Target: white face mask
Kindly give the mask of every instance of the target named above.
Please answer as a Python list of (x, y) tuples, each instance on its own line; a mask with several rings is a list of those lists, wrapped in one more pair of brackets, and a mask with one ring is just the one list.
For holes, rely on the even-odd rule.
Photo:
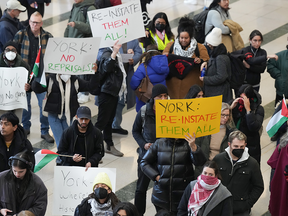
[(71, 76), (72, 75), (65, 75), (61, 74), (60, 77), (65, 83), (68, 81)]
[(5, 55), (6, 57), (9, 61), (13, 61), (16, 57), (16, 53), (11, 51), (8, 52), (7, 51)]

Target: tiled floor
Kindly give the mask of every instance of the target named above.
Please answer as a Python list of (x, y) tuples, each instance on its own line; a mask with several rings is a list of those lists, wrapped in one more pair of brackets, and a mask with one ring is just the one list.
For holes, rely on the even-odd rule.
[[(261, 31), (264, 35), (264, 44), (263, 48), (270, 54), (284, 50), (287, 43), (288, 0), (275, 0), (271, 1), (265, 0), (230, 0), (230, 12), (233, 20), (239, 23), (243, 28), (241, 35), (245, 43), (248, 44), (248, 36), (252, 30), (257, 29)], [(103, 160), (105, 162), (100, 167), (110, 167), (117, 168), (117, 175), (116, 188), (117, 194), (124, 201), (133, 201), (133, 195), (135, 188), (135, 181), (137, 178), (137, 155), (136, 151), (137, 145), (132, 136), (131, 131), (136, 113), (134, 109), (124, 113), (122, 127), (129, 131), (129, 136), (113, 135), (114, 141), (117, 148), (124, 152), (124, 158), (119, 158), (106, 154)], [(161, 11), (166, 13), (171, 21), (172, 30), (176, 35), (177, 29), (177, 19), (185, 14), (193, 15), (193, 12), (199, 12), (203, 7), (203, 0), (198, 0), (198, 5), (186, 5), (183, 0), (153, 0), (148, 8), (151, 17)], [(44, 29), (52, 33), (56, 37), (62, 37), (67, 23), (66, 17), (72, 6), (74, 0), (54, 0), (46, 9), (44, 18), (45, 22)], [(275, 143), (271, 142), (265, 130), (261, 138), (262, 154), (261, 170), (264, 178), (265, 190), (261, 197), (252, 209), (251, 215), (256, 216), (261, 215), (268, 211), (269, 195), (268, 185), (269, 181), (270, 169), (266, 162), (272, 153), (275, 147)], [(56, 151), (55, 144), (48, 144), (40, 139), (39, 110), (37, 104), (35, 95), (32, 96), (32, 126), (29, 138), (32, 143), (35, 147), (48, 148)], [(271, 103), (274, 99), (275, 95), (274, 80), (265, 72), (262, 76), (260, 92), (262, 96), (262, 104), (268, 111), (268, 106), (271, 107)], [(48, 189), (49, 197), (49, 202), (46, 216), (52, 216), (53, 194), (53, 168), (55, 164), (52, 162), (38, 173), (45, 183)], [(150, 216), (155, 214), (155, 210), (150, 200), (152, 189), (149, 189), (147, 199), (147, 210), (145, 215)], [(92, 110), (92, 114), (96, 115), (98, 112), (91, 95), (91, 101), (87, 104)], [(4, 10), (6, 0), (0, 0), (0, 7)], [(26, 13), (21, 13), (20, 19), (26, 19)], [(264, 129), (270, 119), (267, 118), (264, 122)], [(126, 3), (129, 0), (121, 0)]]

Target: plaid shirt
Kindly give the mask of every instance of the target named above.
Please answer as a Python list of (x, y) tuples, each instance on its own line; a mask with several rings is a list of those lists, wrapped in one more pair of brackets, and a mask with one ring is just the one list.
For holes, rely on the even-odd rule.
[[(14, 38), (14, 42), (15, 41), (20, 44), (21, 44), (21, 49), (20, 54), (23, 60), (28, 63), (29, 53), (29, 49), (30, 43), (28, 33), (28, 28), (30, 28), (30, 26), (28, 26), (28, 27), (17, 32)], [(48, 40), (48, 39), (53, 37), (51, 33), (44, 31), (41, 27), (41, 36), (40, 34), (41, 42), (42, 56), (44, 56)], [(38, 52), (38, 51), (39, 47), (37, 50), (37, 54)]]

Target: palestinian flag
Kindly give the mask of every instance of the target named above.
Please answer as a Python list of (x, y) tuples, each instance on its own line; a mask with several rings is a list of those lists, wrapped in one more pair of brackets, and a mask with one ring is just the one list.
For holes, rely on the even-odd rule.
[[(40, 61), (42, 60), (42, 56), (41, 47), (40, 45), (38, 52), (34, 66), (30, 75), (30, 82), (33, 77), (33, 76), (39, 79), (35, 80), (41, 83), (40, 84), (44, 87), (46, 87), (46, 80), (44, 71), (41, 73), (40, 64), (42, 63), (42, 66), (43, 66), (43, 62)], [(43, 67), (41, 67), (43, 68), (45, 67)]]
[(57, 157), (60, 155), (52, 151), (45, 149), (43, 149), (36, 152), (35, 157), (35, 164), (34, 173), (38, 172), (40, 170), (50, 162)]
[(288, 119), (288, 112), (286, 103), (285, 98), (283, 96), (282, 107), (277, 113), (273, 115), (268, 124), (266, 128), (267, 134), (268, 132), (269, 137), (272, 137), (278, 130)]

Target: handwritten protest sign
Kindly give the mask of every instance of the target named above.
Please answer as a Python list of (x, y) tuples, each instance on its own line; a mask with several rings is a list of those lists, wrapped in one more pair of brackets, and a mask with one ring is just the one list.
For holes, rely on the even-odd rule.
[(103, 9), (99, 9), (88, 12), (88, 15), (93, 37), (102, 37), (100, 48), (112, 46), (118, 39), (120, 44), (145, 36), (145, 31), (143, 22), (141, 9), (140, 0), (134, 0), (120, 5), (111, 7)]
[(92, 69), (93, 65), (96, 61), (97, 55), (99, 48), (101, 38), (49, 38), (44, 58), (44, 64), (45, 72), (75, 75), (88, 74), (93, 74), (94, 72)]
[(12, 110), (22, 108), (27, 110), (27, 105), (26, 92), (24, 88), (26, 82), (27, 84), (28, 72), (25, 68), (21, 67), (10, 68), (0, 67), (0, 110)]
[(215, 96), (217, 97), (199, 98), (195, 99), (165, 100), (156, 100), (156, 138), (185, 138), (185, 135), (189, 132), (192, 136), (194, 131), (197, 137), (205, 136), (216, 133), (220, 131), (220, 123), (222, 100), (222, 96)]
[(80, 204), (83, 199), (93, 192), (93, 182), (98, 173), (103, 172), (107, 173), (110, 179), (112, 186), (112, 191), (115, 192), (116, 190), (115, 186), (116, 184), (116, 168), (95, 168), (91, 167), (85, 172), (85, 167), (60, 166), (55, 166), (54, 171), (54, 190), (53, 194), (54, 198), (53, 203), (53, 215), (74, 215), (75, 208)]

